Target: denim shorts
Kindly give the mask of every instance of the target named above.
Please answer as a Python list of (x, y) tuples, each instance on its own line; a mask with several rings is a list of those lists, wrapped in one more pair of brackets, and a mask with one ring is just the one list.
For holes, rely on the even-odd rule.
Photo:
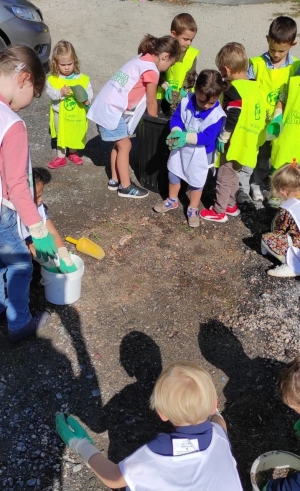
[(123, 116), (121, 116), (118, 126), (114, 129), (113, 130), (109, 130), (103, 127), (104, 126), (97, 125), (98, 129), (99, 132), (103, 141), (110, 141), (114, 142), (128, 137), (127, 125)]

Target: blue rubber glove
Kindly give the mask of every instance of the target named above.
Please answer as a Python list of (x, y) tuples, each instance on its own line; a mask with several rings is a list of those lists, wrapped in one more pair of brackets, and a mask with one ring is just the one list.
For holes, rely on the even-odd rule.
[(48, 230), (42, 221), (38, 223), (28, 227), (36, 252), (37, 258), (43, 257), (44, 260), (47, 261), (49, 256), (50, 258), (54, 258), (54, 254), (57, 252), (57, 248), (54, 242), (53, 236), (49, 234)]
[(266, 129), (266, 140), (269, 141), (276, 139), (281, 133), (283, 129), (283, 117), (282, 113), (278, 114), (275, 118), (274, 117), (268, 125)]
[(182, 98), (186, 97), (187, 93), (187, 91), (185, 89), (181, 88), (179, 93), (180, 93), (181, 98)]
[(87, 439), (90, 443), (94, 445), (93, 441), (88, 434), (81, 424), (72, 416), (69, 416), (66, 420), (63, 413), (58, 413), (56, 417), (56, 430), (59, 435), (65, 444), (69, 446), (72, 439), (79, 439), (77, 440)]
[(217, 142), (217, 151), (221, 153), (224, 153), (225, 151), (225, 142), (221, 141), (218, 137)]
[(165, 98), (170, 105), (172, 102), (172, 97), (173, 89), (170, 85), (165, 92)]

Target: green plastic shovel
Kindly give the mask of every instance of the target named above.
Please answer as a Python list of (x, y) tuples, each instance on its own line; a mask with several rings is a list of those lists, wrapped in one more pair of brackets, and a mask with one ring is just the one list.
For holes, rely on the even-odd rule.
[[(75, 98), (77, 102), (84, 103), (88, 100), (88, 95), (85, 89), (80, 85), (71, 86), (71, 89)], [(84, 104), (87, 109), (89, 109), (90, 106), (85, 104)]]

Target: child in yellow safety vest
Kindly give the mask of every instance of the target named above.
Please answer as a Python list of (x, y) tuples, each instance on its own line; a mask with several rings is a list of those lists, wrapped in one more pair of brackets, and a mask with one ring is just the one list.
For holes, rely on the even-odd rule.
[(171, 35), (179, 42), (181, 49), (181, 55), (178, 61), (165, 72), (161, 74), (159, 87), (157, 93), (157, 99), (165, 99), (170, 105), (172, 102), (172, 95), (173, 91), (180, 92), (180, 96), (182, 97), (186, 96), (186, 92), (184, 89), (191, 74), (196, 72), (196, 61), (200, 51), (193, 47), (191, 45), (197, 33), (197, 25), (194, 19), (190, 14), (183, 13), (176, 16), (171, 23)]
[(262, 95), (257, 82), (248, 80), (247, 75), (248, 61), (245, 49), (240, 43), (232, 42), (224, 46), (217, 55), (216, 64), (221, 74), (229, 83), (229, 88), (224, 92), (223, 108), (227, 115), (225, 126), (217, 141), (217, 149), (221, 154), (220, 165), (217, 178), (216, 199), (214, 205), (209, 209), (205, 209), (200, 212), (200, 218), (216, 222), (227, 222), (228, 216), (237, 216), (241, 213), (237, 206), (236, 198), (239, 186), (239, 178), (238, 174), (244, 166), (255, 168), (261, 134), (265, 126), (266, 111)]
[[(50, 107), (50, 132), (52, 138), (57, 138), (57, 153), (56, 158), (47, 164), (48, 168), (55, 169), (67, 165), (67, 159), (76, 165), (82, 165), (83, 161), (76, 151), (85, 149), (85, 142), (88, 125), (86, 114), (93, 95), (90, 79), (88, 76), (80, 72), (79, 62), (73, 45), (67, 41), (61, 40), (56, 45), (53, 51), (51, 63), (51, 75), (48, 77), (46, 91), (51, 100)], [(71, 89), (79, 86), (81, 93), (85, 91), (87, 97), (85, 101), (79, 102)]]
[[(285, 16), (280, 16), (273, 20), (270, 26), (268, 35), (266, 36), (269, 47), (268, 51), (258, 57), (250, 58), (250, 65), (248, 71), (248, 77), (258, 81), (261, 90), (265, 99), (267, 114), (267, 123), (273, 118), (276, 105), (279, 99), (279, 95), (286, 86), (289, 80), (290, 76), (294, 75), (295, 71), (300, 64), (300, 62), (290, 55), (290, 49), (296, 44), (295, 40), (297, 33), (297, 24), (292, 18)], [(248, 167), (244, 167), (240, 174), (240, 188), (238, 198), (239, 203), (250, 201), (249, 191), (251, 187), (251, 196), (254, 201), (262, 201), (264, 198), (263, 192), (264, 188), (264, 179), (268, 176), (270, 168), (271, 145), (269, 140), (267, 142), (264, 133), (258, 155), (257, 164), (254, 170)], [(289, 161), (285, 158), (284, 162)]]
[(267, 138), (272, 140), (271, 164), (272, 168), (276, 170), (283, 166), (286, 162), (290, 162), (295, 158), (299, 163), (300, 159), (300, 133), (299, 129), (300, 119), (300, 94), (299, 89), (300, 77), (300, 68), (298, 62), (295, 62), (297, 70), (294, 76), (290, 77), (289, 83), (287, 89), (280, 94), (280, 100), (277, 105), (273, 120), (270, 123), (267, 128)]

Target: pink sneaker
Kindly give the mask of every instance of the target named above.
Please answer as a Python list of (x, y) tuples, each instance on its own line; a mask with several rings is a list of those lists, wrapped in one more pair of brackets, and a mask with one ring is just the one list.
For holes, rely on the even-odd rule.
[(67, 165), (67, 161), (65, 157), (61, 158), (60, 157), (56, 157), (56, 158), (47, 164), (47, 167), (51, 169), (55, 169)]
[(78, 165), (82, 165), (84, 163), (82, 158), (76, 153), (70, 153), (68, 156), (68, 158), (73, 164)]
[(227, 206), (226, 210), (225, 211), (226, 215), (227, 215), (235, 217), (240, 215), (240, 211), (237, 205), (232, 206), (234, 207)]
[(214, 209), (212, 208), (208, 209), (203, 209), (199, 214), (200, 217), (206, 220), (223, 223), (227, 221), (228, 219), (227, 215), (224, 213), (216, 213)]

